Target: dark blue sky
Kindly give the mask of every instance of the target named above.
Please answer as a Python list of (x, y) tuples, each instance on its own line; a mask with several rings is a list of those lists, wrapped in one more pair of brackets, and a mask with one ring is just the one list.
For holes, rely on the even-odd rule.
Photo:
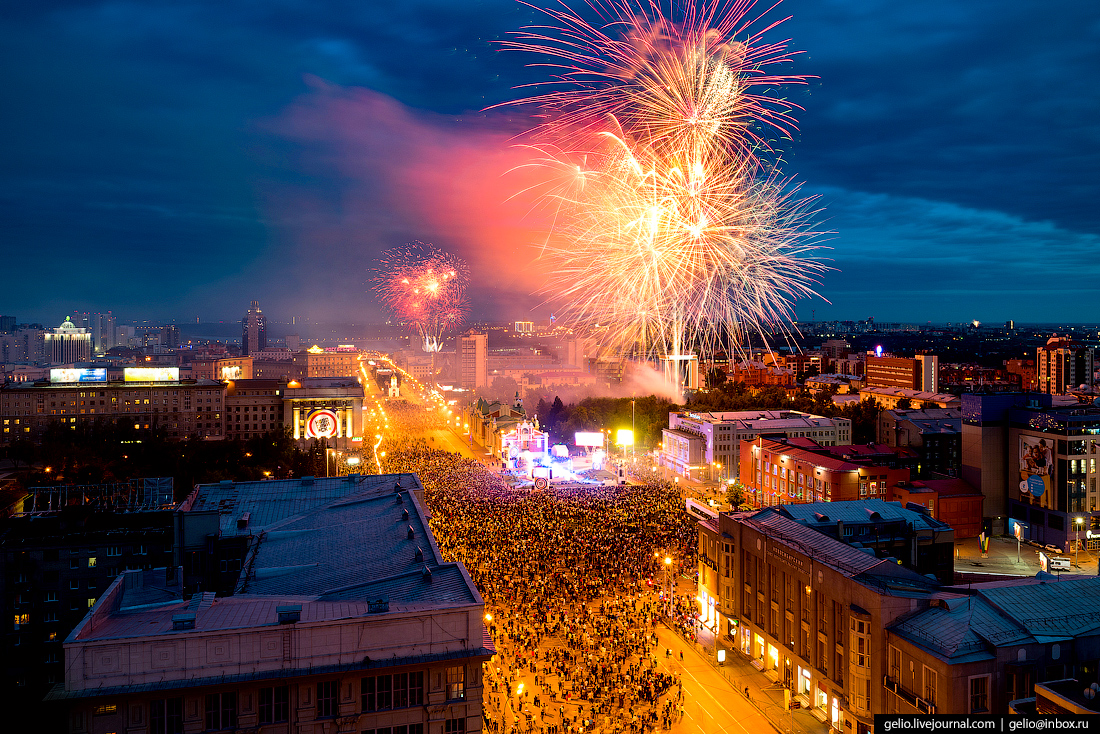
[[(0, 134), (0, 311), (28, 320), (58, 321), (72, 309), (113, 310), (122, 318), (237, 319), (253, 298), (274, 318), (366, 320), (378, 317), (365, 283), (375, 253), (418, 237), (470, 259), (477, 285), (475, 308), (484, 316), (546, 315), (530, 292), (539, 282), (531, 270), (530, 226), (502, 203), (510, 186), (501, 176), (515, 161), (507, 140), (525, 121), (479, 110), (515, 96), (514, 85), (534, 78), (521, 56), (496, 50), (493, 42), (531, 18), (531, 12), (512, 0), (370, 2), (175, 0), (168, 2), (7, 2), (0, 11), (0, 64), (4, 79)], [(824, 301), (800, 304), (799, 317), (895, 320), (1098, 321), (1100, 208), (1100, 6), (1094, 1), (788, 0), (771, 16), (794, 15), (781, 31), (806, 53), (797, 68), (820, 78), (790, 94), (806, 108), (786, 167), (824, 200), (835, 268), (820, 285)]]

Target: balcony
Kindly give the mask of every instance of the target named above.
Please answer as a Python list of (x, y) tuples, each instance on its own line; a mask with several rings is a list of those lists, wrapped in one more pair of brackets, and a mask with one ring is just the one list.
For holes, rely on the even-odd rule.
[(907, 690), (888, 675), (884, 677), (884, 687), (912, 706), (917, 709), (919, 713), (928, 714), (935, 714), (936, 712), (934, 705), (920, 698)]

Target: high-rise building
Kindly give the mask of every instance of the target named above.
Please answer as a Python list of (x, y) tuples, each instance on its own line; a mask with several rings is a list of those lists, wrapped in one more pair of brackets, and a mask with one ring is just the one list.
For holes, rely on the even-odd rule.
[(88, 325), (91, 331), (93, 351), (99, 355), (116, 346), (115, 327), (115, 318), (111, 310), (104, 313), (96, 313), (91, 315)]
[(488, 386), (488, 342), (487, 333), (480, 333), (471, 331), (459, 338), (459, 386), (465, 389), (471, 390)]
[(265, 349), (267, 345), (266, 332), (266, 319), (257, 301), (253, 300), (245, 316), (242, 320), (242, 356), (248, 356), (251, 352)]
[(62, 324), (51, 332), (45, 333), (45, 346), (46, 356), (52, 364), (69, 364), (90, 360), (92, 353), (92, 336), (89, 329), (77, 326), (67, 317)]
[(1039, 391), (1049, 394), (1063, 394), (1082, 385), (1090, 387), (1093, 381), (1094, 354), (1092, 349), (1072, 340), (1068, 337), (1059, 337), (1055, 335), (1042, 347), (1036, 349), (1036, 367)]
[(14, 332), (16, 325), (16, 317), (4, 315), (0, 315), (0, 332)]

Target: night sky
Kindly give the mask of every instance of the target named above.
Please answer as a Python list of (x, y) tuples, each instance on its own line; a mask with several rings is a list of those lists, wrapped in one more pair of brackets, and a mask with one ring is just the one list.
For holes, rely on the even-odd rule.
[[(506, 172), (525, 158), (512, 137), (529, 123), (522, 112), (481, 111), (518, 95), (514, 86), (539, 78), (522, 56), (494, 44), (535, 17), (513, 0), (438, 0), (378, 2), (174, 0), (167, 2), (8, 2), (0, 12), (0, 63), (4, 78), (0, 125), (0, 313), (53, 323), (74, 310), (113, 310), (121, 319), (238, 320), (254, 298), (274, 320), (376, 321), (379, 313), (367, 288), (368, 271), (379, 251), (418, 238), (467, 257), (473, 270), (475, 316), (544, 318), (535, 245), (540, 224), (510, 195), (518, 185)], [(820, 77), (788, 94), (806, 108), (784, 167), (823, 200), (834, 268), (819, 288), (826, 301), (801, 302), (798, 318), (924, 321), (1100, 321), (1100, 5), (1094, 0), (1023, 2), (1019, 0), (788, 0), (768, 17), (794, 16), (771, 38), (793, 38), (799, 72)]]

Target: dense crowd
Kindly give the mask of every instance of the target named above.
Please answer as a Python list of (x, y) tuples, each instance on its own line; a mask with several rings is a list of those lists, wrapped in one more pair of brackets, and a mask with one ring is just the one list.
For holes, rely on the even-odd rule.
[[(683, 695), (679, 677), (662, 668), (655, 627), (670, 606), (662, 594), (666, 573), (694, 569), (695, 533), (674, 486), (656, 481), (643, 486), (514, 488), (478, 462), (432, 448), (423, 440), (406, 436), (387, 440), (386, 472), (416, 472), (425, 488), (426, 501), (432, 513), (431, 525), (444, 556), (464, 563), (485, 599), (491, 634), (499, 650), (486, 679), (486, 727), (494, 734), (516, 731), (556, 734), (585, 731), (636, 732), (670, 727), (682, 713)], [(684, 613), (684, 600), (674, 596), (674, 610)], [(677, 562), (666, 572), (663, 561), (666, 554)]]

